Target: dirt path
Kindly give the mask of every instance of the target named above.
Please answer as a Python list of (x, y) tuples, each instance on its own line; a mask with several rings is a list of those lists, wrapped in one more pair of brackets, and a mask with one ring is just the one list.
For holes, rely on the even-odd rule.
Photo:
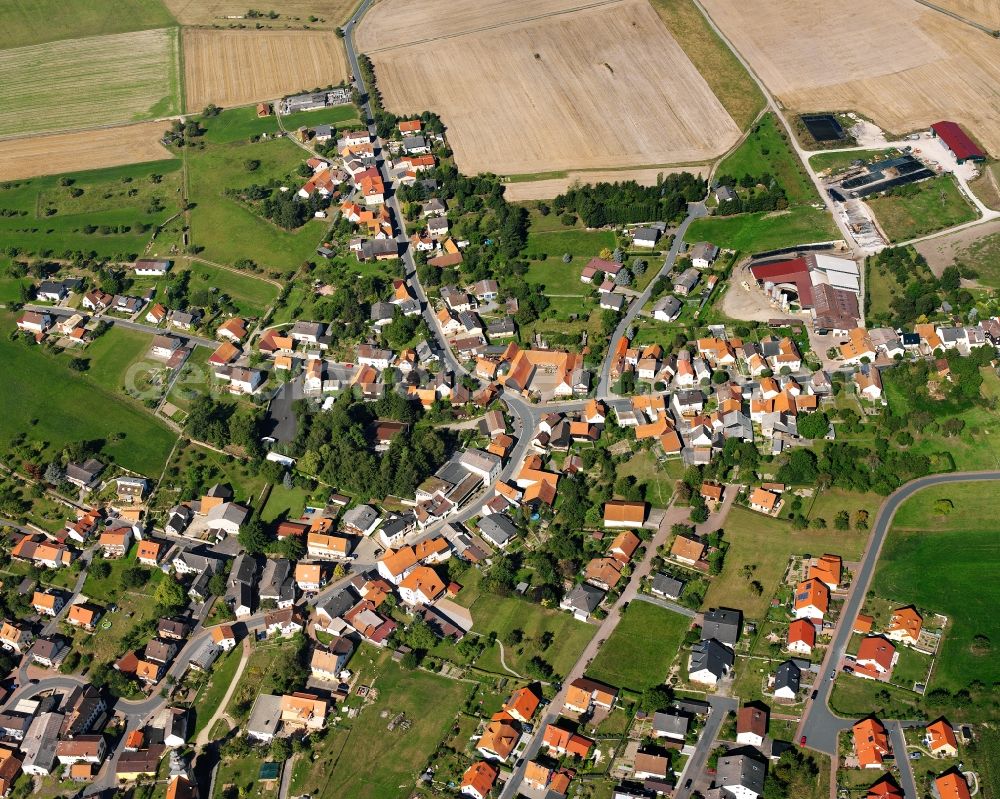
[(218, 720), (227, 716), (226, 709), (239, 682), (243, 672), (249, 660), (250, 652), (250, 639), (246, 638), (243, 642), (241, 659), (233, 678), (219, 706), (197, 737), (195, 743), (195, 748), (200, 748), (210, 743), (210, 731)]

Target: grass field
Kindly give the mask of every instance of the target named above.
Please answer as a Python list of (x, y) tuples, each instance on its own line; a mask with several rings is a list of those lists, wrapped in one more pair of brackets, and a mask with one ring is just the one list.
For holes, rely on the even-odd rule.
[[(839, 554), (846, 560), (855, 560), (863, 550), (868, 532), (848, 532), (832, 530), (795, 530), (789, 523), (737, 506), (731, 510), (724, 529), (724, 539), (730, 543), (722, 573), (712, 579), (702, 608), (728, 607), (741, 609), (749, 619), (762, 619), (792, 554), (818, 556), (826, 553)], [(759, 581), (765, 589), (759, 597), (751, 589), (752, 580)], [(740, 572), (745, 564), (755, 567), (749, 580)], [(827, 521), (832, 525), (833, 519)]]
[(945, 175), (900, 189), (896, 193), (867, 199), (868, 204), (874, 213), (879, 224), (892, 242), (904, 241), (976, 219), (978, 214), (962, 195), (954, 178), (949, 175)]
[(988, 207), (994, 210), (1000, 210), (1000, 163), (995, 162), (981, 165), (980, 170), (980, 177), (970, 182), (969, 187), (978, 198)]
[(194, 730), (195, 737), (200, 732), (212, 717), (220, 705), (234, 678), (242, 656), (242, 647), (238, 646), (218, 659), (206, 684), (199, 692), (193, 704), (196, 709), (196, 717)]
[[(978, 634), (986, 635), (994, 648), (1000, 645), (1000, 624), (993, 610), (1000, 601), (1000, 586), (994, 578), (1000, 565), (1000, 543), (996, 527), (997, 499), (991, 483), (972, 483), (926, 489), (905, 502), (896, 513), (891, 532), (884, 546), (873, 584), (876, 594), (950, 616), (950, 622), (930, 686), (958, 690), (978, 679), (988, 686), (1000, 681), (1000, 659), (988, 651), (977, 653), (973, 647), (973, 637)], [(945, 516), (936, 514), (934, 506), (938, 499), (950, 499), (955, 507)]]
[(176, 27), (75, 39), (0, 51), (0, 135), (75, 129), (102, 124), (132, 122), (178, 113), (180, 109), (180, 79), (178, 67), (178, 35)]
[(596, 627), (576, 620), (568, 613), (547, 609), (519, 597), (505, 597), (478, 591), (481, 574), (478, 570), (468, 570), (461, 580), (463, 587), (457, 601), (470, 610), (474, 621), (474, 630), (483, 636), (495, 630), (501, 640), (512, 629), (521, 629), (525, 641), (536, 640), (546, 632), (551, 632), (557, 644), (540, 654), (537, 647), (526, 646), (521, 654), (507, 647), (505, 658), (508, 666), (521, 673), (531, 656), (538, 654), (551, 664), (557, 674), (565, 676), (596, 631)]
[(145, 359), (153, 338), (146, 333), (115, 326), (87, 347), (85, 354), (90, 360), (88, 376), (103, 388), (113, 392), (121, 390), (127, 372), (133, 364)]
[[(92, 380), (70, 371), (65, 363), (34, 348), (12, 341), (5, 335), (0, 337), (0, 360), (9, 372), (0, 389), (0, 397), (6, 410), (0, 421), (0, 436), (7, 439), (26, 431), (31, 439), (46, 441), (52, 449), (83, 439), (101, 439), (105, 441), (103, 452), (123, 466), (149, 476), (158, 477), (176, 437), (171, 431), (137, 406), (98, 385)], [(3, 313), (0, 320), (5, 330), (13, 328), (13, 317)]]
[[(229, 265), (242, 258), (250, 259), (267, 268), (292, 273), (305, 260), (315, 257), (315, 248), (327, 230), (323, 220), (311, 220), (294, 232), (281, 229), (222, 193), (227, 188), (243, 188), (253, 183), (264, 184), (272, 179), (297, 187), (303, 180), (293, 173), (306, 154), (288, 139), (256, 143), (236, 142), (206, 146), (204, 150), (187, 152), (186, 156), (189, 172), (189, 196), (195, 206), (191, 212), (192, 242), (205, 248), (202, 254), (206, 259)], [(243, 163), (250, 159), (260, 161), (260, 167), (250, 174)]]
[(587, 676), (621, 688), (626, 688), (640, 692), (664, 682), (670, 665), (676, 656), (684, 636), (691, 623), (688, 617), (647, 602), (635, 600), (629, 604), (612, 634), (602, 646), (587, 671)]
[(0, 50), (20, 47), (67, 39), (168, 27), (175, 22), (160, 0), (115, 0), (113, 6), (93, 0), (0, 0), (0, 18), (4, 23), (0, 28)]
[(683, 49), (740, 129), (745, 130), (764, 106), (764, 99), (758, 87), (729, 48), (712, 29), (703, 16), (690, 0), (651, 0), (651, 4), (667, 28)]
[[(615, 248), (615, 234), (608, 230), (596, 230), (590, 231), (582, 229), (564, 228), (563, 229), (541, 232), (529, 232), (528, 243), (523, 255), (530, 257), (545, 253), (551, 259), (557, 259), (559, 265), (576, 272), (579, 283), (579, 272), (589, 258), (597, 256), (603, 248)], [(575, 264), (565, 265), (561, 263), (561, 256), (567, 252), (574, 256)]]
[(833, 174), (850, 166), (854, 161), (859, 160), (869, 162), (898, 153), (898, 150), (890, 149), (863, 150), (846, 152), (831, 152), (817, 154), (809, 157), (810, 165), (817, 171), (830, 170)]
[(818, 518), (825, 519), (831, 527), (836, 516), (841, 510), (847, 510), (851, 516), (858, 510), (866, 510), (869, 514), (869, 521), (873, 523), (875, 515), (883, 500), (881, 496), (871, 493), (859, 493), (837, 488), (832, 488), (818, 491), (811, 504), (806, 500), (803, 507), (808, 509), (808, 518), (812, 520)]
[[(362, 709), (355, 719), (342, 721), (315, 749), (317, 756), (308, 775), (301, 780), (302, 791), (320, 799), (333, 799), (348, 796), (360, 799), (394, 799), (400, 795), (401, 786), (411, 787), (430, 756), (446, 737), (471, 689), (469, 685), (422, 671), (407, 671), (392, 662), (389, 653), (363, 646), (352, 662), (352, 669), (362, 669), (364, 680), (378, 690), (378, 700)], [(410, 723), (409, 729), (387, 730), (387, 723), (401, 712)]]
[(643, 450), (632, 455), (628, 460), (617, 467), (616, 477), (634, 476), (639, 484), (644, 486), (646, 500), (656, 507), (667, 507), (672, 496), (675, 480), (658, 460), (652, 450)]
[(287, 489), (281, 484), (273, 485), (266, 504), (261, 512), (261, 518), (266, 522), (272, 522), (279, 519), (295, 519), (300, 518), (304, 510), (305, 505), (310, 493), (304, 489), (298, 488)]
[(720, 162), (718, 174), (731, 176), (737, 179), (747, 175), (755, 178), (770, 173), (784, 189), (790, 205), (796, 205), (819, 201), (816, 190), (798, 158), (787, 142), (784, 129), (779, 124), (772, 113), (763, 117), (740, 147)]
[(722, 248), (736, 250), (745, 253), (755, 253), (800, 244), (828, 241), (838, 238), (838, 233), (832, 218), (827, 212), (808, 206), (800, 206), (784, 212), (745, 214), (729, 217), (713, 217), (693, 221), (686, 231), (685, 242), (709, 241)]
[(994, 233), (979, 239), (971, 244), (957, 255), (956, 263), (974, 269), (978, 275), (976, 279), (980, 284), (994, 288), (1000, 288), (1000, 233)]
[(278, 290), (276, 286), (248, 273), (237, 273), (195, 260), (191, 265), (190, 291), (195, 292), (201, 289), (216, 290), (220, 293), (228, 295), (233, 301), (240, 313), (255, 317), (261, 316), (266, 308), (277, 298)]
[[(73, 251), (94, 252), (100, 256), (130, 260), (143, 251), (152, 234), (152, 230), (180, 209), (180, 161), (171, 160), (24, 180), (0, 186), (0, 206), (19, 215), (0, 217), (0, 237), (6, 246), (16, 246), (26, 254), (60, 257)], [(83, 189), (81, 197), (72, 198), (71, 191)], [(159, 183), (153, 183), (152, 175), (162, 176)], [(59, 185), (63, 178), (71, 182), (70, 186)]]
[(157, 495), (157, 500), (165, 507), (175, 504), (170, 485), (189, 475), (193, 469), (198, 469), (202, 478), (202, 487), (206, 489), (212, 484), (217, 482), (230, 485), (233, 489), (235, 501), (256, 508), (256, 504), (266, 481), (258, 472), (250, 470), (247, 464), (239, 460), (202, 447), (190, 442), (187, 446), (179, 447), (167, 470), (167, 478)]

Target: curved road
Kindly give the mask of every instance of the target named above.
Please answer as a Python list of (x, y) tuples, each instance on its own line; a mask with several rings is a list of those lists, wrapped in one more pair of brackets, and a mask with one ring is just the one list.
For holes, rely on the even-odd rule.
[(855, 719), (841, 719), (827, 707), (832, 685), (828, 675), (844, 654), (852, 633), (853, 623), (862, 608), (883, 545), (894, 516), (901, 504), (919, 491), (932, 487), (958, 483), (1000, 480), (1000, 471), (984, 471), (941, 474), (919, 478), (904, 485), (888, 496), (879, 509), (860, 568), (855, 576), (848, 598), (843, 607), (833, 639), (821, 667), (817, 698), (808, 704), (799, 727), (799, 735), (807, 735), (808, 747), (834, 756), (838, 752), (837, 734), (854, 723)]

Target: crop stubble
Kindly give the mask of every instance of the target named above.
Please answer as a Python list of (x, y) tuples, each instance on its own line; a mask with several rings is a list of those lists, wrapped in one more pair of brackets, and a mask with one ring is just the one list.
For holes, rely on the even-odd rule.
[(346, 60), (342, 44), (332, 33), (316, 31), (248, 31), (187, 28), (183, 34), (187, 108), (189, 112), (199, 111), (210, 103), (226, 107), (246, 104), (316, 87), (339, 83), (347, 77)]
[(713, 19), (780, 100), (793, 111), (856, 110), (895, 134), (925, 127), (941, 119), (951, 119), (967, 125), (989, 151), (1000, 154), (1000, 61), (996, 39), (910, 0), (845, 0), (839, 3), (806, 4), (796, 0), (702, 0)]
[(6, 181), (42, 175), (58, 174), (160, 160), (172, 156), (159, 142), (167, 126), (164, 122), (147, 122), (138, 124), (79, 132), (54, 134), (7, 140), (0, 143), (0, 180)]
[(279, 16), (274, 20), (266, 16), (253, 18), (236, 19), (246, 14), (248, 7), (248, 0), (164, 0), (165, 5), (181, 25), (217, 25), (222, 26), (245, 24), (254, 27), (260, 25), (269, 29), (300, 28), (307, 26), (312, 29), (330, 29), (343, 23), (357, 4), (357, 0), (273, 0), (265, 5), (267, 11), (274, 10)]
[[(386, 108), (399, 114), (431, 109), (441, 114), (459, 165), (466, 172), (486, 170), (505, 175), (580, 168), (607, 168), (665, 163), (702, 162), (721, 154), (739, 138), (739, 129), (646, 0), (567, 0), (509, 1), (383, 0), (368, 13), (358, 34), (359, 47), (373, 59)], [(440, 21), (429, 33), (418, 21)]]

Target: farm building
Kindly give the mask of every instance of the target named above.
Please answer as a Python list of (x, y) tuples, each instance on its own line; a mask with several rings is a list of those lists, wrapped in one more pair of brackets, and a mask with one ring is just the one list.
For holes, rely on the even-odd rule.
[(986, 161), (986, 155), (970, 138), (957, 123), (949, 121), (940, 121), (931, 126), (932, 131), (948, 148), (955, 157), (959, 164), (963, 164), (968, 161)]

